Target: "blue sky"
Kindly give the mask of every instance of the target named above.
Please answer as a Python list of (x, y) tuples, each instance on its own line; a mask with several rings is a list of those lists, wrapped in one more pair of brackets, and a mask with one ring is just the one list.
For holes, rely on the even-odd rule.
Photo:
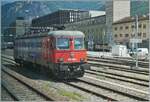
[(4, 1), (15, 1), (13, 0), (1, 0)]
[[(32, 1), (105, 1), (103, 0), (29, 0)], [(21, 1), (30, 1), (28, 0), (1, 0), (4, 1), (8, 2)]]

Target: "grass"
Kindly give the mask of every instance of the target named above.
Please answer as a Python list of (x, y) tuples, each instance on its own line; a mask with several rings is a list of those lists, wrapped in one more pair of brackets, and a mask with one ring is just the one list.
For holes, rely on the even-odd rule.
[(86, 98), (84, 97), (78, 93), (74, 92), (70, 92), (63, 89), (57, 88), (59, 87), (55, 87), (54, 88), (53, 83), (46, 83), (42, 85), (44, 86), (42, 87), (46, 90), (50, 88), (48, 87), (51, 87), (57, 90), (56, 92), (61, 95), (67, 97), (73, 101), (73, 100), (76, 101), (81, 101)]
[(75, 92), (69, 92), (63, 89), (59, 89), (59, 92), (61, 95), (69, 97), (69, 98), (74, 100), (79, 101), (83, 100), (85, 98), (83, 96)]

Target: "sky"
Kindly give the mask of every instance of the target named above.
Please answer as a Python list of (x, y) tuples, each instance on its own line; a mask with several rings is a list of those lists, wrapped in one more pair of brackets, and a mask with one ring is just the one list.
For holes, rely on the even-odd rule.
[[(43, 0), (46, 1), (104, 1), (102, 0)], [(21, 1), (44, 1), (42, 0), (1, 0), (4, 1), (8, 2)]]

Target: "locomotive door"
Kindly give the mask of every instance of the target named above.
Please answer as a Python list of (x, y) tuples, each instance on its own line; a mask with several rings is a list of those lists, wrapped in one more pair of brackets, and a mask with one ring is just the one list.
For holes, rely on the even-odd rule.
[(42, 48), (42, 54), (43, 58), (45, 61), (49, 61), (50, 60), (49, 55), (50, 57), (50, 39), (47, 37), (43, 39), (42, 44), (43, 45)]
[(47, 45), (48, 47), (47, 43), (48, 45), (47, 38), (43, 38), (42, 45), (42, 56), (44, 60), (47, 60), (47, 56), (48, 58), (47, 53), (48, 55), (47, 50)]

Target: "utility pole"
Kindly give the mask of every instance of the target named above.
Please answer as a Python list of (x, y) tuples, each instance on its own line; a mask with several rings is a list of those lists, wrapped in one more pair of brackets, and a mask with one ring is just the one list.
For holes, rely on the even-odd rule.
[(103, 37), (102, 43), (103, 49), (103, 58), (104, 56), (104, 38), (105, 34), (105, 30), (104, 28), (102, 33)]
[[(138, 68), (138, 43), (136, 41), (135, 45), (136, 43), (136, 68)], [(138, 38), (138, 15), (136, 15), (136, 23), (135, 21), (136, 27), (136, 35), (135, 36), (137, 40)]]

